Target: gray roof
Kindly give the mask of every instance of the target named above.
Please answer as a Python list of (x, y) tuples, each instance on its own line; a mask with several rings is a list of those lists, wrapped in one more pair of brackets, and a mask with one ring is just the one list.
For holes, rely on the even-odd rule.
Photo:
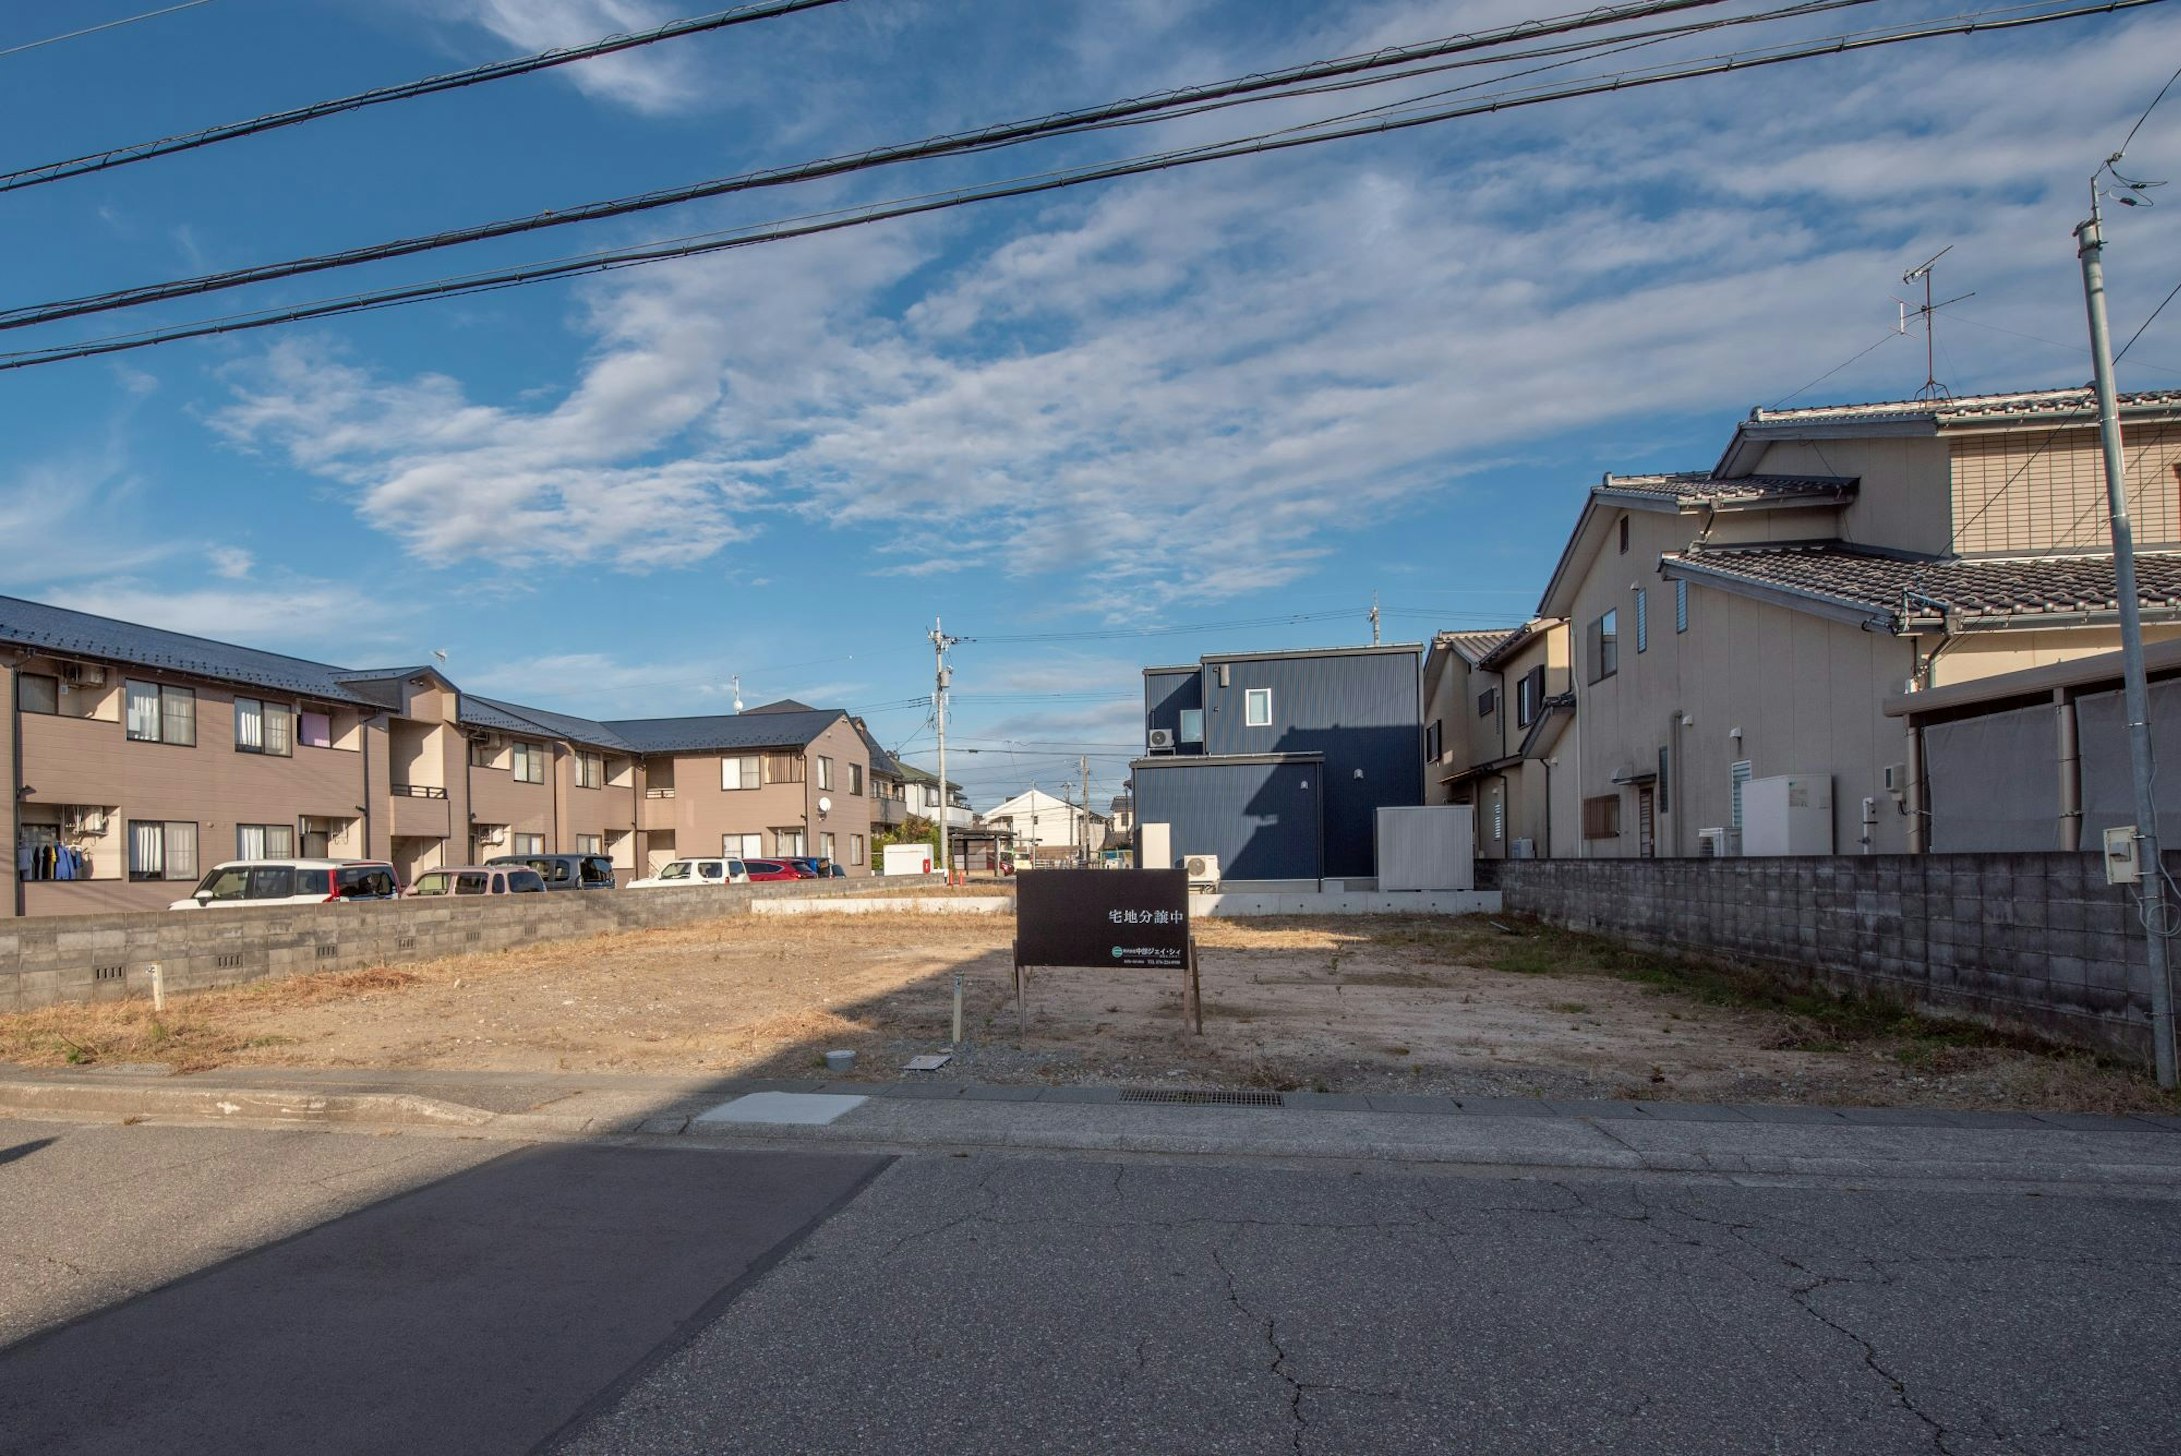
[(1755, 475), (1740, 477), (1722, 477), (1707, 471), (1638, 475), (1605, 475), (1601, 484), (1592, 490), (1595, 497), (1640, 505), (1662, 505), (1671, 508), (1765, 506), (1842, 503), (1855, 498), (1859, 480), (1851, 477)]
[[(1939, 425), (2078, 416), (2095, 418), (2095, 399), (2086, 386), (2063, 389), (1779, 409), (1754, 408), (1747, 419), (1750, 425), (1923, 421)], [(2118, 398), (2123, 413), (2167, 412), (2181, 410), (2181, 389), (2122, 393)]]
[[(370, 707), (381, 706), (344, 685), (344, 679), (363, 680), (372, 674), (0, 595), (0, 641), (62, 655), (170, 671), (225, 682), (277, 690), (311, 698)], [(380, 670), (392, 676), (425, 669)]]
[(460, 717), (463, 724), (516, 734), (534, 733), (588, 745), (632, 752), (629, 743), (598, 721), (466, 693), (460, 697)]
[(1522, 632), (1523, 628), (1515, 627), (1478, 630), (1447, 631), (1435, 634), (1434, 645), (1443, 645), (1459, 654), (1469, 665), (1474, 666), (1503, 643)]
[(631, 751), (642, 753), (702, 752), (718, 750), (805, 747), (835, 722), (848, 717), (844, 709), (781, 710), (758, 713), (606, 721), (601, 725), (628, 745)]
[[(1703, 581), (1899, 632), (1935, 626), (2031, 629), (2044, 620), (2075, 622), (2118, 614), (2111, 555), (1925, 558), (1882, 552), (1831, 542), (1700, 549), (1663, 557), (1665, 575)], [(2146, 553), (2138, 555), (2138, 594), (2145, 616), (2163, 620), (2181, 619), (2181, 553)]]
[(869, 758), (870, 772), (874, 777), (901, 778), (902, 774), (899, 766), (892, 757), (878, 742), (862, 719), (851, 715), (851, 723), (864, 744)]

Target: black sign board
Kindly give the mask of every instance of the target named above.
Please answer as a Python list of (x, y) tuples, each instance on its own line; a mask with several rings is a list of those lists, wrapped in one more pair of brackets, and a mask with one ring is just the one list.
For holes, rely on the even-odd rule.
[(1015, 957), (1017, 966), (1185, 968), (1189, 962), (1188, 876), (1184, 870), (1039, 869), (1018, 876)]

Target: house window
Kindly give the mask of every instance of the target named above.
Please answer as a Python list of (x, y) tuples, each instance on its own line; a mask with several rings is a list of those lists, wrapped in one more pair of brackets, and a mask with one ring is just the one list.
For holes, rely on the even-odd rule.
[(297, 741), (303, 746), (330, 748), (332, 744), (330, 715), (303, 711), (297, 714)]
[(545, 781), (545, 767), (547, 755), (543, 746), (525, 742), (516, 742), (511, 747), (513, 778), (518, 782), (541, 784)]
[(1204, 741), (1203, 710), (1199, 708), (1180, 709), (1177, 736), (1179, 742), (1200, 744)]
[(1517, 726), (1525, 728), (1531, 725), (1539, 715), (1543, 704), (1545, 669), (1543, 664), (1529, 670), (1518, 682)]
[(821, 832), (819, 836), (819, 850), (820, 856), (830, 861), (835, 858), (836, 850), (836, 838), (833, 832)]
[(817, 786), (820, 790), (829, 791), (833, 788), (833, 760), (822, 755), (816, 758)]
[(1624, 514), (1618, 521), (1618, 552), (1625, 555), (1630, 549), (1630, 518)]
[(726, 857), (748, 859), (762, 856), (762, 835), (753, 834), (727, 834), (723, 836), (723, 853)]
[(1634, 594), (1634, 619), (1636, 644), (1636, 650), (1639, 654), (1648, 650), (1648, 635), (1647, 590), (1639, 587)]
[(1607, 611), (1590, 626), (1591, 668), (1590, 682), (1595, 683), (1618, 673), (1618, 622), (1617, 609)]
[(170, 880), (194, 880), (198, 877), (197, 848), (198, 825), (193, 822), (157, 822), (131, 821), (128, 826), (129, 877), (132, 881)]
[(126, 737), (130, 740), (192, 746), (196, 743), (196, 694), (190, 689), (130, 681), (125, 684)]
[(762, 758), (753, 755), (722, 758), (722, 790), (733, 791), (759, 788), (762, 784)]
[(583, 854), (599, 854), (602, 850), (601, 836), (594, 834), (577, 834), (575, 838), (576, 852)]
[(851, 763), (849, 767), (850, 781), (849, 793), (853, 796), (862, 796), (864, 792), (864, 768), (862, 764)]
[(1740, 760), (1730, 764), (1730, 825), (1738, 833), (1743, 829), (1743, 788), (1752, 779), (1753, 763), (1748, 760)]
[(1621, 801), (1618, 793), (1584, 799), (1583, 804), (1583, 834), (1586, 839), (1616, 838), (1620, 835)]
[(1443, 722), (1435, 720), (1426, 727), (1425, 742), (1425, 752), (1427, 763), (1438, 763), (1443, 750)]
[(1270, 727), (1272, 722), (1272, 696), (1270, 688), (1252, 688), (1245, 691), (1245, 725), (1251, 727)]
[(862, 866), (865, 862), (865, 836), (861, 834), (850, 834), (851, 853), (850, 864), (854, 866)]
[(275, 756), (292, 756), (294, 712), (288, 705), (238, 697), (234, 702), (235, 730), (235, 745), (238, 752), (257, 753)]
[(1677, 633), (1687, 633), (1689, 622), (1689, 604), (1688, 581), (1678, 579), (1675, 583), (1675, 627)]
[(576, 755), (576, 787), (598, 789), (605, 785), (605, 764), (603, 755), (594, 752), (579, 750)]
[(930, 784), (923, 787), (924, 807), (935, 809), (939, 806), (938, 790), (936, 784)]
[(237, 859), (256, 860), (288, 858), (295, 856), (295, 831), (293, 826), (277, 824), (237, 824), (236, 829)]
[(1496, 711), (1498, 704), (1498, 689), (1490, 687), (1476, 697), (1478, 717), (1489, 717)]
[(799, 753), (772, 753), (763, 756), (763, 775), (765, 783), (805, 783), (807, 772), (806, 762)]
[(805, 854), (805, 834), (801, 828), (776, 828), (772, 831), (774, 839), (774, 851), (776, 855), (801, 857)]
[(59, 712), (58, 677), (36, 674), (17, 674), (18, 706), (22, 712), (53, 715)]
[(542, 834), (530, 833), (514, 833), (512, 837), (513, 852), (518, 855), (544, 854), (545, 850), (545, 838)]

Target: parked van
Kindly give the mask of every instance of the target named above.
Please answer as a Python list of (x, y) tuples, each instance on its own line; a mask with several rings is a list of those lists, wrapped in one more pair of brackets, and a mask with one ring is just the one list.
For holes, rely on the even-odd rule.
[(547, 884), (537, 871), (519, 863), (511, 864), (494, 861), (482, 866), (458, 866), (429, 871), (420, 875), (410, 893), (420, 897), (451, 895), (464, 896), (546, 892)]
[(496, 856), (484, 861), (489, 866), (521, 865), (536, 871), (549, 891), (578, 890), (610, 890), (616, 887), (615, 871), (610, 859), (603, 855), (570, 853)]
[(172, 902), (170, 909), (179, 910), (223, 906), (264, 907), (397, 899), (401, 892), (392, 864), (376, 860), (284, 859), (224, 862), (211, 869), (190, 897)]
[(743, 861), (737, 858), (699, 857), (672, 861), (660, 867), (654, 875), (630, 881), (629, 889), (750, 883), (751, 877)]

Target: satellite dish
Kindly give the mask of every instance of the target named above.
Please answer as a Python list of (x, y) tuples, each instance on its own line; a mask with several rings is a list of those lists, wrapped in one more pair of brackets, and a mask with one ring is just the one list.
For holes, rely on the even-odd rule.
[(817, 807), (820, 814), (823, 815), (830, 813), (831, 801), (828, 796), (821, 796), (817, 801)]

